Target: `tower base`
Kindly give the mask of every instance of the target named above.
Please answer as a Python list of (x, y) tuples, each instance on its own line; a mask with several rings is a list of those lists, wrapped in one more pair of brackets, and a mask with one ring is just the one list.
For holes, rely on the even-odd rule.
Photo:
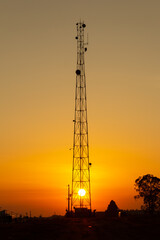
[(84, 217), (91, 217), (92, 215), (92, 211), (90, 209), (86, 208), (75, 208), (75, 217), (79, 217), (77, 218)]
[(65, 215), (66, 217), (77, 218), (83, 218), (94, 217), (95, 215), (95, 210), (92, 212), (90, 209), (86, 208), (74, 208), (74, 211), (70, 211), (66, 210), (66, 214)]

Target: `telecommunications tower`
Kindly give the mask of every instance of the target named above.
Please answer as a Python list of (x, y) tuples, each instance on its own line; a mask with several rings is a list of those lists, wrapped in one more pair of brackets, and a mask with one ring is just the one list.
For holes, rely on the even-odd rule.
[(91, 164), (89, 161), (89, 153), (88, 132), (87, 109), (86, 85), (85, 69), (85, 65), (84, 56), (87, 50), (86, 45), (89, 44), (84, 42), (84, 32), (86, 25), (81, 21), (76, 24), (77, 28), (77, 34), (76, 38), (77, 42), (77, 57), (76, 80), (75, 103), (75, 116), (73, 121), (74, 123), (74, 127), (73, 150), (73, 156), (72, 177), (72, 181), (71, 204), (71, 210), (75, 209), (76, 210), (91, 210), (91, 200), (90, 177), (90, 168)]

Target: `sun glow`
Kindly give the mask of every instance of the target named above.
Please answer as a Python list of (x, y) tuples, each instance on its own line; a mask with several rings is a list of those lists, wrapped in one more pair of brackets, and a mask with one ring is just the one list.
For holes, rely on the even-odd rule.
[(79, 196), (83, 197), (84, 195), (85, 197), (86, 191), (84, 189), (80, 189), (78, 192)]

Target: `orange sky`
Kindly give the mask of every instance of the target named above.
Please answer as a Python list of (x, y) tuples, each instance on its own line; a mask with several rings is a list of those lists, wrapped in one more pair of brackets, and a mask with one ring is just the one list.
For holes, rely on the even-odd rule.
[(115, 200), (118, 206), (125, 209), (140, 208), (140, 203), (134, 200), (134, 180), (141, 175), (150, 173), (160, 177), (160, 152), (159, 148), (160, 136), (160, 114), (159, 110), (160, 96), (160, 72), (159, 68), (160, 56), (160, 35), (159, 26), (160, 18), (159, 11), (160, 5), (159, 1), (139, 0), (132, 1), (124, 0), (94, 0), (90, 1), (40, 0), (0, 0), (1, 41), (0, 102), (1, 113), (0, 124), (0, 207), (24, 214), (31, 210), (33, 215), (41, 215), (64, 214), (67, 206), (67, 185), (71, 182), (72, 152), (68, 149), (72, 147), (73, 131), (74, 101), (76, 56), (76, 29), (75, 24), (80, 18), (84, 20), (87, 26), (86, 30), (89, 34), (89, 44), (86, 56), (86, 69), (88, 109), (89, 134), (91, 170), (92, 204), (93, 209), (105, 210), (110, 200)]

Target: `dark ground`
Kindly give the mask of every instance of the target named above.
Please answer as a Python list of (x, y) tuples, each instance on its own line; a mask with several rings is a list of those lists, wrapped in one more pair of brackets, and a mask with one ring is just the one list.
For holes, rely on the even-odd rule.
[(18, 223), (10, 223), (0, 224), (0, 240), (46, 240), (63, 239), (67, 240), (92, 239), (123, 240), (130, 240), (134, 239), (138, 240), (155, 239), (160, 239), (160, 217), (145, 217), (139, 216), (133, 217), (129, 217), (115, 218), (111, 219), (107, 218), (98, 218), (70, 219), (63, 217), (59, 217), (51, 219), (43, 219), (29, 220), (28, 222)]

